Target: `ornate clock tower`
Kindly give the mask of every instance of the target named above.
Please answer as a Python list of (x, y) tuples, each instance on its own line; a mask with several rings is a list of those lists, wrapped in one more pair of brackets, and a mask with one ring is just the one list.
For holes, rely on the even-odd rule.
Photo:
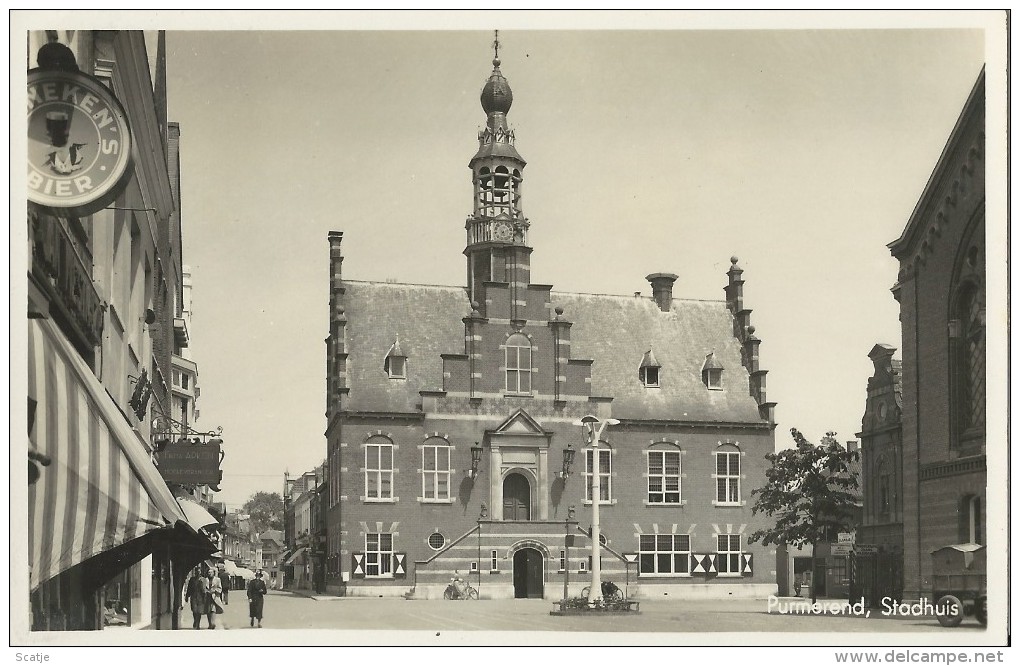
[(485, 128), (478, 133), (479, 149), (469, 163), (473, 182), (473, 212), (466, 221), (467, 242), (464, 252), (467, 258), (468, 290), (471, 301), (478, 303), (481, 309), (485, 308), (483, 283), (487, 281), (509, 283), (513, 286), (526, 285), (530, 282), (530, 254), (532, 250), (527, 244), (528, 221), (521, 210), (522, 173), (526, 163), (514, 147), (515, 136), (505, 120), (513, 99), (509, 84), (500, 71), (497, 38), (493, 70), (481, 93), (481, 105), (487, 116)]

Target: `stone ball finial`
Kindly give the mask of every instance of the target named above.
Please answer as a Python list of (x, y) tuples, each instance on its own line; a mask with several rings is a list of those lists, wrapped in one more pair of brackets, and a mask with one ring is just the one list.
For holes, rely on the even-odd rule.
[(754, 325), (749, 325), (747, 329), (748, 334), (752, 335), (754, 334), (756, 329)]
[(736, 265), (738, 262), (738, 257), (734, 255), (730, 257), (731, 264)]
[(565, 309), (561, 306), (556, 306), (554, 309), (555, 315), (559, 316), (563, 315)]

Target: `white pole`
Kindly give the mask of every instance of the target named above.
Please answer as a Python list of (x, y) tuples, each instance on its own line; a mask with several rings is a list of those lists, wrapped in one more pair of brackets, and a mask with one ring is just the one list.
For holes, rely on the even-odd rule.
[(599, 450), (599, 441), (603, 431), (609, 423), (603, 422), (598, 424), (598, 428), (596, 431), (596, 422), (590, 423), (592, 438), (592, 516), (591, 539), (592, 560), (591, 567), (591, 581), (588, 600), (589, 604), (593, 604), (602, 597), (601, 590), (600, 537), (600, 508), (601, 490)]

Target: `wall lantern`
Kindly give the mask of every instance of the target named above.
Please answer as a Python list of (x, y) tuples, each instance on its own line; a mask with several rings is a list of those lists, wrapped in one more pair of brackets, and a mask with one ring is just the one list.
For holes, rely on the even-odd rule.
[(474, 446), (471, 447), (471, 468), (468, 473), (469, 478), (474, 478), (477, 476), (483, 450), (483, 448), (476, 442)]
[(576, 452), (571, 444), (568, 445), (563, 452), (563, 457), (562, 470), (559, 475), (562, 479), (566, 480), (569, 476)]

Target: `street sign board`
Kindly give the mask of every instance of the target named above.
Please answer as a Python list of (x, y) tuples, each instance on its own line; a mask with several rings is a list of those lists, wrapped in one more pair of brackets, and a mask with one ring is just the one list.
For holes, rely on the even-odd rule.
[(218, 485), (221, 479), (220, 463), (222, 459), (220, 445), (211, 443), (193, 444), (184, 439), (179, 441), (170, 441), (158, 456), (158, 469), (165, 480), (170, 483), (177, 483), (185, 485)]
[(842, 544), (847, 543), (854, 543), (855, 538), (855, 534), (851, 532), (842, 532), (838, 534), (837, 539), (838, 543)]
[(831, 555), (836, 556), (845, 556), (850, 555), (853, 549), (852, 544), (833, 544), (830, 551)]
[(856, 544), (854, 547), (854, 551), (858, 556), (863, 555), (877, 555), (878, 551), (878, 546), (871, 544)]

